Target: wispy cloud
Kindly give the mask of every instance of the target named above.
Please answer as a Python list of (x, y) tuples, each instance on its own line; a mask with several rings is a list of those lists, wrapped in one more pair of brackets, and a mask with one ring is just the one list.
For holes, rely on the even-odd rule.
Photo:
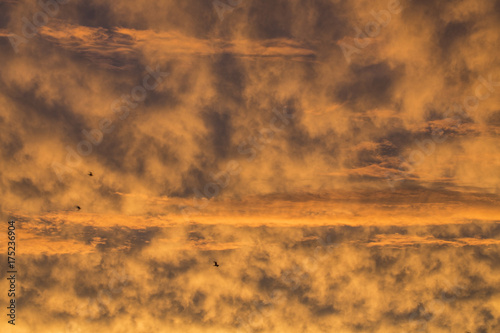
[[(13, 33), (22, 36), (26, 24), (51, 1), (0, 1), (0, 162), (0, 215), (18, 220), (20, 261), (19, 332), (155, 331), (216, 332), (419, 332), (495, 332), (499, 330), (498, 292), (500, 191), (500, 61), (497, 56), (500, 26), (498, 1), (349, 1), (261, 0), (224, 2), (236, 8), (220, 19), (211, 1), (74, 0), (61, 6), (16, 53), (9, 40)], [(113, 131), (105, 132), (91, 153), (78, 159), (74, 151), (106, 119), (113, 120)], [(139, 103), (130, 98), (155, 67), (169, 76)], [(347, 63), (341, 44), (355, 45), (358, 49)], [(285, 109), (293, 121), (278, 123), (276, 109)], [(54, 162), (67, 167), (63, 182), (53, 170)], [(116, 122), (120, 111), (129, 108), (126, 121)], [(401, 12), (390, 11), (399, 2)]]

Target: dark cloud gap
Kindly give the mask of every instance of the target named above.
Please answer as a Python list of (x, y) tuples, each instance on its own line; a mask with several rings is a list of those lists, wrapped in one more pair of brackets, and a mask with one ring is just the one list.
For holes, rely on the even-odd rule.
[(274, 2), (264, 1), (256, 1), (251, 3), (247, 15), (249, 23), (253, 28), (253, 38), (260, 39), (284, 38), (288, 38), (292, 37), (292, 33), (291, 29), (292, 25), (292, 13), (291, 2), (283, 0), (273, 1)]
[(213, 64), (214, 84), (217, 91), (224, 103), (228, 103), (227, 106), (234, 105), (244, 105), (243, 93), (247, 82), (246, 73), (242, 63), (242, 60), (234, 55), (226, 53), (215, 56)]
[(124, 173), (128, 171), (142, 176), (144, 174), (141, 171), (140, 163), (137, 158), (129, 163), (124, 163), (128, 155), (128, 149), (134, 141), (136, 137), (133, 132), (129, 132), (124, 129), (123, 123), (117, 122), (113, 124), (115, 128), (113, 132), (105, 137), (99, 146), (95, 148), (95, 152), (96, 152), (100, 162), (106, 167), (112, 170)]
[(231, 113), (228, 112), (222, 113), (212, 111), (208, 111), (204, 113), (203, 112), (202, 117), (205, 123), (205, 126), (210, 130), (209, 137), (205, 139), (212, 143), (213, 155), (218, 159), (223, 159), (227, 157), (229, 152), (231, 148), (231, 137), (233, 130), (231, 123)]
[[(136, 112), (147, 115), (154, 112), (168, 115), (178, 107), (182, 106), (184, 101), (193, 93), (193, 87), (197, 78), (197, 72), (204, 66), (209, 66), (210, 60), (200, 57), (199, 61), (195, 61), (189, 72), (182, 68), (182, 62), (178, 59), (169, 59), (164, 61), (160, 64), (144, 64), (143, 72), (142, 76), (137, 78), (137, 84), (141, 84), (144, 76), (148, 75), (144, 68), (148, 66), (153, 69), (157, 65), (161, 72), (169, 73), (169, 76), (165, 78), (165, 81), (160, 84), (157, 89), (148, 92), (147, 96)], [(172, 119), (174, 122), (176, 119)]]
[(12, 45), (7, 36), (0, 36), (0, 50), (3, 50), (0, 54), (0, 58), (2, 62), (8, 61), (7, 60), (7, 59), (11, 59), (15, 56), (15, 52), (13, 48), (12, 49)]
[[(200, 2), (195, 0), (190, 1), (184, 1), (180, 3), (174, 3), (173, 8), (171, 20), (168, 21), (172, 26), (178, 28), (190, 23), (191, 22), (196, 23), (185, 28), (186, 30), (200, 38), (206, 38), (211, 35), (215, 25), (219, 24), (219, 19), (213, 7), (213, 2), (208, 1), (204, 2)], [(177, 10), (187, 14), (191, 20), (187, 22), (181, 18), (185, 15), (176, 15)]]
[(478, 260), (487, 262), (491, 268), (492, 267), (495, 270), (500, 270), (500, 253), (497, 248), (494, 247), (490, 249), (478, 248), (473, 249), (474, 253), (474, 255), (473, 253), (474, 258)]
[(210, 171), (215, 172), (214, 167), (215, 166), (208, 164), (202, 157), (198, 157), (201, 159), (200, 167), (192, 165), (187, 172), (182, 175), (182, 179), (180, 189), (175, 189), (171, 191), (171, 196), (184, 197), (195, 197), (198, 199), (199, 194), (198, 194), (193, 191), (197, 188), (199, 192), (205, 198), (204, 189), (209, 184), (213, 183), (213, 179), (209, 175)]
[(342, 15), (348, 8), (348, 4), (341, 2), (333, 3), (327, 0), (317, 1), (310, 0), (305, 2), (315, 7), (315, 11), (317, 16), (313, 33), (316, 36), (320, 36), (320, 39), (326, 41), (335, 41), (341, 39), (352, 31), (351, 22), (346, 15)]
[[(20, 134), (11, 130), (8, 134), (5, 140), (2, 139), (2, 154), (5, 160), (11, 160), (16, 158), (16, 154), (20, 153), (23, 149), (25, 145), (22, 139)], [(0, 119), (0, 123), (4, 123), (3, 119)]]
[(197, 266), (198, 262), (194, 257), (189, 259), (184, 259), (180, 261), (177, 265), (163, 262), (155, 261), (151, 261), (148, 263), (153, 276), (156, 276), (160, 278), (173, 279), (179, 276), (179, 275), (187, 273), (189, 270), (193, 269)]
[[(153, 152), (156, 159), (164, 166), (170, 168), (174, 168), (180, 163), (179, 158), (173, 145), (156, 137), (137, 131), (137, 124), (141, 122), (138, 118), (142, 116), (147, 117), (147, 115), (141, 115), (141, 106), (139, 105), (136, 109), (132, 109), (126, 119), (122, 120), (118, 118), (110, 118), (113, 122), (114, 129), (112, 133), (104, 135), (102, 142), (94, 148), (96, 156), (103, 165), (112, 170), (123, 174), (132, 173), (155, 186), (155, 184), (168, 182), (165, 175), (165, 179), (160, 179), (154, 178), (147, 173), (147, 165), (152, 155), (148, 152)], [(160, 192), (165, 190), (159, 187)]]
[(444, 54), (448, 55), (452, 47), (457, 43), (462, 42), (469, 34), (471, 29), (471, 25), (466, 22), (450, 22), (446, 24), (446, 25), (442, 33), (439, 37), (439, 45)]
[[(56, 126), (64, 131), (65, 136), (75, 141), (78, 140), (81, 129), (86, 127), (84, 117), (72, 111), (72, 107), (63, 101), (54, 101), (50, 102), (39, 96), (40, 83), (34, 81), (29, 88), (23, 88), (13, 83), (9, 84), (2, 80), (0, 85), (8, 95), (10, 99), (23, 109), (25, 113), (19, 116), (24, 128), (28, 128), (35, 133), (45, 134), (49, 126)], [(47, 124), (44, 126), (34, 126), (33, 119), (39, 120), (37, 123)]]
[(13, 5), (13, 3), (7, 2), (0, 2), (0, 29), (4, 29), (7, 28), (11, 19), (11, 12)]
[(110, 29), (117, 26), (117, 20), (111, 8), (111, 3), (107, 4), (93, 0), (89, 1), (81, 1), (75, 4), (75, 8), (74, 12), (77, 13), (77, 20), (75, 23), (82, 26), (95, 27), (100, 27)]
[[(341, 84), (336, 92), (337, 99), (341, 102), (347, 102), (354, 112), (366, 111), (366, 107), (371, 108), (375, 108), (389, 105), (393, 102), (391, 92), (398, 79), (402, 75), (403, 67), (398, 67), (392, 68), (385, 62), (362, 66), (354, 65), (350, 67), (352, 75), (350, 80)], [(360, 108), (361, 102), (365, 108)]]
[(14, 194), (20, 197), (25, 200), (25, 199), (38, 198), (42, 197), (44, 191), (39, 189), (33, 182), (30, 178), (23, 178), (18, 181), (10, 180), (10, 186), (9, 190)]
[(498, 111), (494, 111), (489, 117), (487, 121), (489, 125), (490, 124), (494, 126), (500, 127), (500, 110), (496, 110)]

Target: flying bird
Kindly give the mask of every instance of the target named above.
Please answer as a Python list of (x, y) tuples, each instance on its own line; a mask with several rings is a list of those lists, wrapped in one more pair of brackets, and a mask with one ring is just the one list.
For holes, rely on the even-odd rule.
[(219, 266), (216, 261), (214, 261), (214, 265), (215, 267), (219, 267)]
[(82, 208), (80, 206), (76, 206), (77, 210), (80, 210)]
[(89, 172), (88, 176), (89, 174), (89, 176), (93, 176), (92, 172)]

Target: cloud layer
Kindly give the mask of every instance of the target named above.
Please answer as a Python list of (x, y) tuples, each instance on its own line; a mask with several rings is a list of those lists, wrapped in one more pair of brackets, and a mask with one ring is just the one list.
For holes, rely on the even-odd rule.
[[(347, 1), (333, 0), (226, 1), (28, 1), (0, 0), (0, 155), (1, 218), (19, 220), (22, 266), (18, 332), (101, 332), (225, 332), (404, 332), (495, 332), (500, 328), (498, 294), (500, 191), (500, 61), (496, 55), (500, 36), (500, 1)], [(214, 259), (221, 262), (220, 270), (210, 266)]]

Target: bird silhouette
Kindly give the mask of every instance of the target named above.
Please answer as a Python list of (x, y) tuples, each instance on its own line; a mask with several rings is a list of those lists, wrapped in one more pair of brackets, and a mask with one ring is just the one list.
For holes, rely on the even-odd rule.
[(219, 266), (216, 261), (214, 261), (214, 265), (215, 267), (219, 267)]
[(89, 176), (93, 176), (92, 172), (89, 172), (88, 176), (89, 174)]
[(82, 208), (80, 206), (76, 206), (77, 210), (80, 210)]

